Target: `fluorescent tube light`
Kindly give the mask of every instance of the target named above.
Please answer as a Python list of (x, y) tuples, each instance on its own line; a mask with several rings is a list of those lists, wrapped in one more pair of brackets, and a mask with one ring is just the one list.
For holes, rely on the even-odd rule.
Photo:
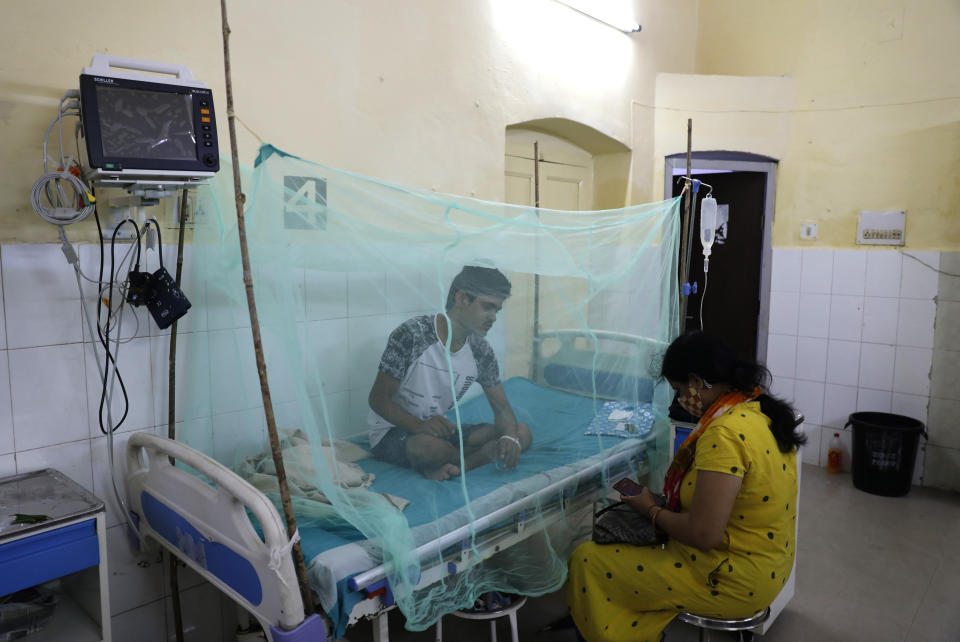
[(627, 34), (641, 32), (641, 25), (631, 18), (625, 15), (618, 15), (623, 13), (610, 6), (610, 0), (553, 0), (589, 18)]

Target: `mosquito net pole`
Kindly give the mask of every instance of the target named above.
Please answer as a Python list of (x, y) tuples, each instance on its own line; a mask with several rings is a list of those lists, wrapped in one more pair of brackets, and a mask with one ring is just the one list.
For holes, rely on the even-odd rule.
[[(533, 334), (532, 375), (532, 381), (536, 382), (538, 377), (540, 348), (539, 343), (540, 281), (540, 274), (535, 272), (534, 277), (534, 301)], [(539, 150), (538, 141), (534, 141), (534, 203), (536, 210), (536, 215), (539, 222), (540, 195), (539, 160)]]
[[(684, 206), (684, 214), (682, 219), (680, 269), (680, 333), (684, 333), (686, 329), (688, 295), (684, 294), (684, 285), (689, 281), (689, 268), (691, 249), (692, 220), (691, 211), (692, 189), (687, 189)], [(691, 161), (692, 133), (692, 119), (688, 119), (687, 128), (686, 175), (688, 188), (691, 180), (692, 165)]]
[[(229, 36), (230, 30), (227, 19), (226, 0), (221, 0), (227, 109), (230, 139), (237, 220), (243, 275), (250, 319), (257, 367), (273, 459), (275, 466), (288, 537), (293, 538), (297, 530), (296, 521), (290, 497), (271, 398), (253, 287), (243, 208), (246, 196), (242, 193), (236, 134), (229, 51)], [(292, 552), (303, 603), (305, 616), (313, 615), (314, 607), (301, 546), (299, 540), (292, 545)]]

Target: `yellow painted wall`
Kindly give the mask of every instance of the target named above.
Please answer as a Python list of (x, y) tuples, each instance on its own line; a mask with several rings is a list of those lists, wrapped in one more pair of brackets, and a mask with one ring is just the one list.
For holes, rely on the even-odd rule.
[[(808, 0), (801, 2), (758, 0), (700, 0), (696, 73), (791, 78), (791, 95), (782, 97), (789, 104), (772, 104), (782, 114), (757, 112), (773, 103), (748, 95), (734, 96), (737, 79), (725, 92), (722, 87), (685, 96), (685, 107), (694, 107), (695, 149), (723, 148), (770, 154), (779, 158), (774, 246), (854, 247), (859, 210), (905, 209), (907, 213), (906, 247), (917, 249), (959, 249), (960, 243), (960, 77), (955, 68), (960, 56), (960, 4), (955, 0)], [(772, 141), (751, 136), (752, 126), (764, 127), (772, 118), (781, 124)], [(799, 239), (800, 224), (806, 220), (819, 223), (819, 240), (806, 242)], [(707, 114), (704, 110), (732, 104), (743, 111), (725, 114)], [(658, 102), (680, 100), (676, 95), (658, 96)], [(763, 87), (775, 81), (756, 79)]]
[[(419, 186), (495, 200), (502, 200), (505, 128), (512, 123), (557, 116), (581, 122), (629, 146), (633, 140), (631, 101), (652, 102), (657, 71), (692, 72), (695, 48), (689, 38), (691, 17), (696, 15), (697, 0), (625, 0), (645, 30), (630, 37), (581, 16), (551, 0), (421, 1), (369, 0), (277, 1), (229, 0), (236, 113), (265, 139), (286, 150), (327, 164)], [(68, 3), (52, 0), (4, 3), (0, 32), (0, 214), (0, 242), (55, 241), (55, 231), (31, 211), (28, 194), (40, 170), (41, 138), (64, 91), (76, 87), (79, 73), (95, 52), (184, 64), (215, 90), (222, 149), (227, 147), (219, 3), (182, 0)], [(258, 142), (240, 127), (241, 160), (249, 164)], [(633, 202), (653, 199), (645, 172), (631, 193)], [(93, 238), (89, 223), (71, 229), (71, 238)], [(648, 158), (652, 155), (652, 138), (644, 138), (634, 153)]]

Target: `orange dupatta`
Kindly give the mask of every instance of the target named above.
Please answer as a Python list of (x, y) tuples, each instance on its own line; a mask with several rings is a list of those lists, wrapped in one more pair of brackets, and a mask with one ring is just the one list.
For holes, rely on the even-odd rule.
[(732, 391), (723, 395), (713, 403), (702, 416), (698, 422), (696, 429), (687, 437), (676, 453), (665, 475), (664, 491), (666, 496), (666, 508), (673, 511), (680, 510), (680, 490), (683, 478), (693, 464), (697, 441), (708, 426), (717, 418), (731, 408), (741, 403), (752, 400), (762, 394), (762, 389), (758, 386), (753, 391), (751, 396), (739, 391)]

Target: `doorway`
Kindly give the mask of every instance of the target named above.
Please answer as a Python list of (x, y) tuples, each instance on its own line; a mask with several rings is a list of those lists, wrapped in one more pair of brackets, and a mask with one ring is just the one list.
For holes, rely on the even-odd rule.
[[(706, 292), (699, 229), (699, 204), (709, 190), (701, 187), (693, 208), (689, 282), (697, 282), (697, 293), (688, 296), (686, 330), (702, 328), (712, 334), (723, 336), (741, 358), (765, 362), (769, 321), (770, 266), (772, 254), (772, 230), (776, 160), (768, 157), (732, 152), (699, 152), (692, 155), (692, 176), (712, 186), (712, 196), (717, 199), (719, 220), (726, 214), (727, 222), (719, 228), (710, 259)], [(666, 158), (665, 194), (680, 195), (683, 185), (676, 178), (685, 174), (686, 158), (684, 154), (676, 154)]]

